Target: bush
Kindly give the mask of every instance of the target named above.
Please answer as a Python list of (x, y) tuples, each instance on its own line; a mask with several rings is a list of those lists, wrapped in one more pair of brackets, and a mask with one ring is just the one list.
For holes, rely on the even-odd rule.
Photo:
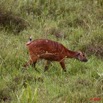
[(9, 11), (7, 11), (0, 9), (0, 26), (5, 28), (6, 30), (16, 32), (14, 33), (18, 33), (23, 30), (27, 28), (28, 24), (24, 19), (16, 15)]

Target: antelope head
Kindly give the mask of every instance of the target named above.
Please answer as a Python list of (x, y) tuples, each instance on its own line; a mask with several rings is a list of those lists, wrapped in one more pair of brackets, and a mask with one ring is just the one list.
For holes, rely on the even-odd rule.
[(83, 62), (87, 62), (88, 61), (85, 54), (83, 53), (84, 52), (78, 51), (76, 55), (76, 59), (77, 59)]

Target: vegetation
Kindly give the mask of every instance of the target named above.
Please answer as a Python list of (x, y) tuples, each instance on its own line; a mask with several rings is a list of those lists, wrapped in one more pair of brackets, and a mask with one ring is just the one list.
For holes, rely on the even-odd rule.
[[(91, 98), (97, 97), (102, 99), (98, 102), (103, 102), (103, 43), (103, 0), (1, 0), (0, 3), (0, 103), (90, 103), (95, 102)], [(84, 51), (87, 55), (88, 59), (88, 63), (83, 63), (79, 61), (72, 59), (66, 59), (66, 65), (67, 71), (65, 74), (62, 70), (59, 64), (55, 62), (52, 62), (50, 69), (46, 72), (43, 71), (44, 65), (44, 60), (39, 61), (36, 65), (38, 72), (34, 68), (30, 66), (26, 69), (22, 67), (25, 62), (28, 61), (29, 56), (27, 52), (27, 49), (25, 45), (31, 35), (35, 39), (44, 38), (54, 40), (60, 42), (68, 48), (72, 50), (80, 50)]]

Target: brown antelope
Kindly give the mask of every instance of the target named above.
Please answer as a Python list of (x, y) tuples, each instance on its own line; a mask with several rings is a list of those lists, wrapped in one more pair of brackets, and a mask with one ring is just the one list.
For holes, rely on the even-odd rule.
[[(26, 67), (29, 65), (34, 65), (34, 67), (38, 59), (44, 59), (48, 61), (47, 64), (49, 64), (49, 61), (58, 61), (60, 64), (63, 70), (66, 71), (65, 64), (64, 62), (65, 58), (74, 58), (79, 60), (83, 62), (87, 62), (87, 59), (84, 53), (80, 51), (73, 51), (69, 50), (60, 43), (50, 40), (44, 39), (39, 39), (32, 41), (30, 38), (31, 42), (30, 40), (27, 44), (28, 50), (29, 48), (30, 60), (23, 66)], [(48, 70), (48, 65), (46, 65), (44, 71)]]

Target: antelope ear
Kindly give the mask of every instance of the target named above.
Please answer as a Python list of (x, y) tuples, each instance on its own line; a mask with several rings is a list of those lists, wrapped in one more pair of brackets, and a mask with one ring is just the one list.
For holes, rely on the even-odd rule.
[(80, 54), (80, 52), (77, 52), (76, 54), (77, 58)]
[(78, 51), (76, 54), (76, 56), (79, 56), (81, 53), (81, 51)]

